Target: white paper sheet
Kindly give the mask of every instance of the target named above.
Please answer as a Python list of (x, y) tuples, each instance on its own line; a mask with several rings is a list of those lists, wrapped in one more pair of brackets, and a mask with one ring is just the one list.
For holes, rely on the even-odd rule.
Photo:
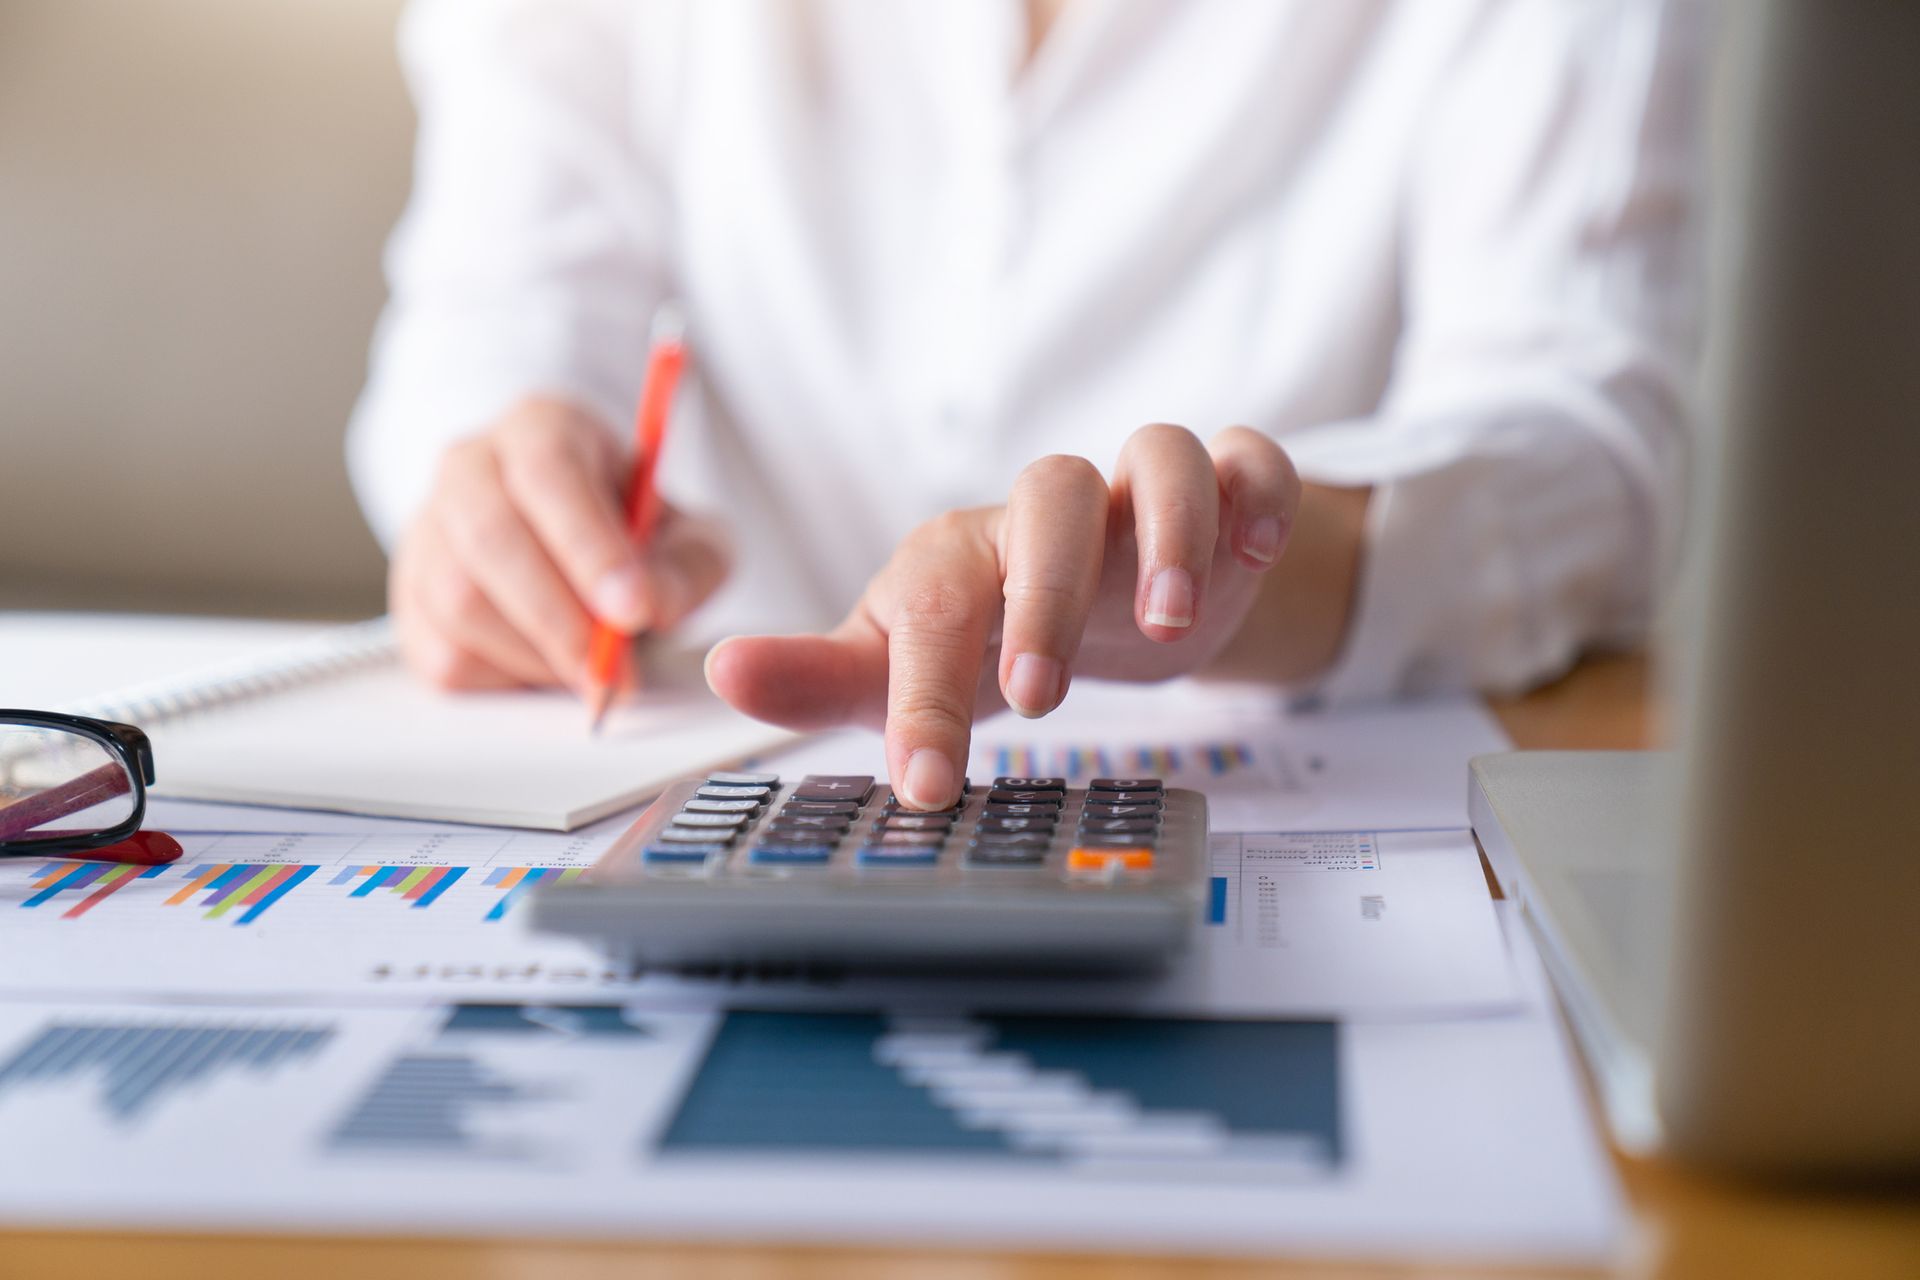
[(1504, 1017), (1441, 1023), (1196, 1023), (1162, 1020), (1031, 1018), (990, 1012), (834, 1015), (544, 1007), (226, 1008), (0, 1004), (0, 1142), (35, 1159), (0, 1162), (0, 1220), (37, 1227), (100, 1224), (121, 1228), (445, 1231), (843, 1241), (1112, 1251), (1441, 1257), (1592, 1263), (1607, 1258), (1619, 1231), (1619, 1203), (1552, 1020), (1538, 1007)]
[[(570, 835), (469, 827), (395, 833), (376, 821), (360, 832), (179, 834), (187, 854), (173, 866), (143, 868), (40, 858), (0, 863), (0, 912), (6, 957), (0, 992), (193, 995), (233, 998), (558, 998), (585, 992), (680, 1008), (714, 999), (812, 1007), (937, 992), (944, 998), (977, 990), (968, 980), (887, 979), (789, 967), (652, 971), (636, 979), (610, 969), (583, 943), (524, 932), (517, 905), (542, 879), (571, 878), (593, 862), (622, 827), (612, 820)], [(1356, 1016), (1467, 1014), (1512, 1008), (1516, 992), (1470, 837), (1457, 831), (1215, 836), (1212, 884), (1194, 948), (1163, 976), (1150, 979), (998, 981), (993, 994), (1005, 1007), (1108, 1008), (1242, 1016), (1318, 1014)]]

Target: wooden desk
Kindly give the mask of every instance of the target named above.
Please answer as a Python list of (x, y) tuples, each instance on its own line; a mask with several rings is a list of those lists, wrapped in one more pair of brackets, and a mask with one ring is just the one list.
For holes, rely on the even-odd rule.
[[(652, 1280), (893, 1280), (1157, 1280), (1161, 1277), (1436, 1277), (1485, 1273), (1415, 1265), (1330, 1266), (1301, 1262), (1197, 1262), (860, 1251), (518, 1242), (418, 1241), (45, 1234), (0, 1234), (0, 1278), (201, 1280), (234, 1275), (276, 1280), (476, 1277), (504, 1280), (595, 1280), (644, 1276)], [(1634, 1245), (1621, 1275), (1678, 1279), (1729, 1277), (1733, 1280), (1913, 1280), (1920, 1275), (1920, 1206), (1913, 1200), (1808, 1197), (1730, 1186), (1653, 1162), (1616, 1158), (1637, 1219)], [(1650, 717), (1646, 663), (1634, 657), (1591, 661), (1557, 684), (1493, 708), (1515, 742), (1524, 747), (1634, 747), (1648, 740)]]

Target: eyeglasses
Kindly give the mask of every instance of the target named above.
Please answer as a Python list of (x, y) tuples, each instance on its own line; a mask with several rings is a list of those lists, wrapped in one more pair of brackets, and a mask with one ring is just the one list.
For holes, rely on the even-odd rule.
[(180, 856), (180, 845), (162, 833), (139, 831), (146, 812), (146, 786), (154, 780), (153, 752), (146, 734), (135, 726), (78, 716), (0, 708), (0, 855), (79, 853), (91, 858), (146, 863), (168, 862)]

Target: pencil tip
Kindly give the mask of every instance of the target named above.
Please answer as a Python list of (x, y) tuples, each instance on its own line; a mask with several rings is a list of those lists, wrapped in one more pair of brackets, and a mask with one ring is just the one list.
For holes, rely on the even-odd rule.
[(601, 689), (594, 692), (590, 699), (590, 712), (589, 735), (598, 737), (611, 704), (611, 689)]

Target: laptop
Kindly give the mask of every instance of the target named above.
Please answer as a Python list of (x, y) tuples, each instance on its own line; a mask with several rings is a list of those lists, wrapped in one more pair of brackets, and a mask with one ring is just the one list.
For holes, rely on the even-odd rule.
[(1679, 715), (1667, 753), (1510, 753), (1473, 762), (1470, 800), (1475, 830), (1507, 894), (1521, 902), (1622, 1146), (1760, 1176), (1910, 1175), (1920, 1170), (1920, 163), (1920, 5), (1872, 0), (1775, 0), (1726, 8), (1734, 171), (1719, 182), (1722, 257), (1710, 308), (1720, 350), (1707, 378), (1713, 455), (1699, 466), (1698, 526), (1677, 586), (1673, 627), (1659, 654)]

